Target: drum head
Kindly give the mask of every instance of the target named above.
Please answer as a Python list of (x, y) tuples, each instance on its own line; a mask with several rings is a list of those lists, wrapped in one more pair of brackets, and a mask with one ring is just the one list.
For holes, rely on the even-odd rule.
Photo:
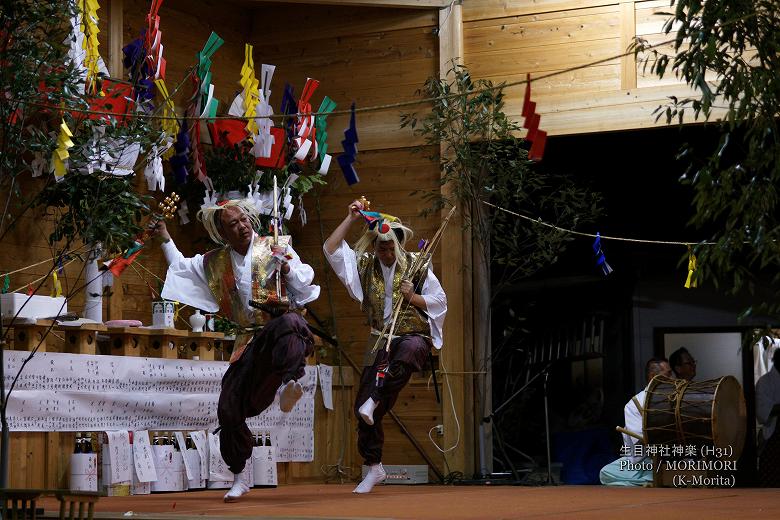
[(718, 385), (712, 407), (712, 420), (713, 442), (714, 446), (733, 452), (729, 458), (736, 460), (742, 452), (746, 435), (746, 406), (740, 383), (732, 376), (724, 376)]

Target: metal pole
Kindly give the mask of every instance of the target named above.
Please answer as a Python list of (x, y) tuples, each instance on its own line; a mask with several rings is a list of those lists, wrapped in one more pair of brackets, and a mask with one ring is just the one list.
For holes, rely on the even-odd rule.
[(550, 432), (549, 424), (548, 401), (548, 387), (549, 365), (543, 374), (545, 374), (544, 381), (544, 399), (545, 421), (546, 438), (547, 458), (547, 483), (552, 485), (551, 464)]
[[(0, 339), (0, 407), (0, 423), (2, 427), (2, 432), (0, 442), (0, 489), (7, 489), (8, 481), (9, 436), (6, 414), (4, 370), (4, 363), (5, 341)], [(2, 339), (3, 329), (1, 319), (0, 317), (0, 337)]]

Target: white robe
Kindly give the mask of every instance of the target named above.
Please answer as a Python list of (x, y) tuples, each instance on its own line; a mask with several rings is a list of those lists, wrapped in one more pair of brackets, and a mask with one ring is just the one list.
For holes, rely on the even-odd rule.
[[(780, 348), (780, 338), (762, 337), (753, 347), (754, 369), (754, 380), (756, 384), (761, 377), (773, 369), (773, 365), (772, 359), (775, 351)], [(768, 343), (764, 347), (764, 341)]]
[[(628, 430), (643, 436), (643, 412), (636, 406), (634, 399), (630, 399), (624, 407), (624, 412), (625, 428)], [(631, 451), (630, 459), (634, 462), (639, 462), (645, 458), (644, 454), (637, 456), (634, 455), (635, 446), (642, 443), (642, 441), (634, 437), (622, 433), (625, 447), (630, 447)], [(635, 397), (638, 401), (641, 407), (645, 407), (646, 389), (638, 393)]]
[[(428, 319), (433, 345), (438, 349), (442, 348), (443, 324), (447, 309), (447, 300), (443, 288), (430, 267), (421, 291), (421, 295), (426, 303)], [(324, 253), (326, 258), (338, 277), (344, 285), (352, 298), (362, 303), (364, 295), (360, 281), (355, 251), (350, 248), (344, 240), (332, 255), (323, 247)], [(392, 291), (386, 291), (383, 313), (384, 322), (389, 323), (392, 318)], [(397, 262), (389, 268), (380, 263), (385, 281), (385, 287), (392, 287), (393, 279)]]
[(780, 404), (780, 373), (777, 369), (772, 369), (760, 378), (756, 385), (756, 418), (758, 422), (762, 427), (762, 432), (764, 440), (769, 440), (775, 432), (777, 421), (777, 416), (770, 417), (772, 409), (775, 405)]
[[(207, 312), (217, 312), (220, 307), (209, 287), (204, 266), (204, 256), (199, 254), (189, 258), (184, 257), (172, 240), (162, 244), (163, 251), (169, 265), (163, 290), (161, 294), (162, 298), (179, 302)], [(314, 273), (312, 268), (307, 264), (302, 263), (299, 257), (292, 247), (288, 247), (288, 253), (294, 257), (287, 262), (291, 270), (285, 275), (291, 307), (300, 307), (307, 303), (316, 300), (320, 293), (320, 287), (312, 284)], [(236, 282), (245, 309), (249, 309), (249, 301), (251, 297), (251, 253), (254, 241), (259, 236), (254, 234), (247, 255), (241, 255), (231, 249), (230, 254)]]

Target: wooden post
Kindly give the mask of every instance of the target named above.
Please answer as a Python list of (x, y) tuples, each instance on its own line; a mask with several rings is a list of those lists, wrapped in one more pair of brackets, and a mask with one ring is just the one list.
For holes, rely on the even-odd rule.
[[(621, 16), (620, 47), (621, 52), (626, 52), (636, 36), (636, 13), (634, 0), (621, 0), (620, 8)], [(635, 89), (637, 86), (637, 64), (635, 54), (629, 54), (620, 58), (621, 80), (621, 89)]]
[(97, 354), (96, 346), (97, 344), (97, 333), (108, 331), (107, 327), (101, 324), (83, 324), (77, 327), (59, 326), (58, 330), (65, 333), (65, 352), (83, 354), (89, 354), (93, 355)]
[(166, 359), (179, 359), (179, 346), (187, 343), (188, 331), (171, 328), (163, 329), (149, 329), (152, 331), (149, 342), (150, 354), (155, 357), (160, 357)]
[(148, 339), (151, 333), (151, 329), (147, 329), (135, 327), (116, 327), (114, 328), (108, 328), (107, 332), (110, 338), (110, 351), (111, 355), (137, 356), (143, 356), (148, 344)]
[(47, 331), (52, 326), (53, 322), (49, 320), (36, 320), (32, 322), (22, 323), (18, 319), (13, 322), (13, 350), (33, 351), (37, 346), (37, 352), (41, 353), (46, 352), (47, 342)]
[[(224, 338), (224, 334), (220, 332), (190, 332), (186, 341), (185, 350), (185, 357), (191, 359), (196, 355), (200, 361), (215, 361), (216, 342)], [(192, 348), (193, 344), (195, 348)]]
[[(442, 385), (446, 387), (447, 381), (451, 385), (455, 403), (454, 411), (447, 400), (443, 400), (442, 409), (444, 432), (444, 446), (452, 446), (460, 436), (459, 446), (446, 455), (450, 471), (462, 471), (464, 475), (472, 475), (474, 468), (473, 402), (471, 388), (471, 378), (462, 373), (469, 370), (473, 336), (470, 312), (471, 302), (470, 266), (471, 262), (471, 233), (463, 230), (462, 208), (458, 208), (443, 235), (441, 253), (442, 266), (441, 281), (448, 298), (448, 310), (444, 326), (444, 345), (441, 358), (444, 366), (443, 371), (450, 373), (442, 376)], [(462, 5), (454, 3), (439, 10), (439, 76), (445, 79), (454, 62), (462, 64), (464, 54)], [(443, 194), (451, 194), (451, 187), (446, 185), (442, 187)], [(460, 435), (457, 430), (456, 416), (460, 424)]]
[(122, 60), (123, 56), (122, 50), (123, 44), (123, 0), (110, 0), (108, 6), (108, 44), (107, 65), (111, 78), (123, 79), (124, 71)]

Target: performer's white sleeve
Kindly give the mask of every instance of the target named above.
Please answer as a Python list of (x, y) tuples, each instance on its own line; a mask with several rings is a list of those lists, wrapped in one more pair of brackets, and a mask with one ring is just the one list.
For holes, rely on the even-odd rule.
[(363, 299), (363, 292), (359, 277), (356, 255), (343, 239), (341, 243), (331, 256), (323, 246), (323, 250), (326, 258), (338, 277), (344, 285), (352, 298), (362, 303)]
[(320, 293), (320, 287), (312, 284), (314, 276), (314, 272), (311, 266), (302, 262), (294, 249), (290, 246), (287, 251), (294, 257), (288, 261), (289, 271), (285, 276), (286, 278), (288, 291), (292, 297), (296, 305), (301, 306), (317, 299)]
[[(642, 412), (636, 405), (633, 398), (624, 406), (624, 412), (625, 428), (628, 430), (638, 434), (643, 435), (643, 416)], [(632, 461), (637, 462), (643, 459), (645, 455), (634, 455), (634, 446), (642, 441), (634, 437), (623, 434), (624, 441), (624, 445), (631, 448), (631, 453), (627, 455)], [(646, 392), (644, 389), (635, 396), (641, 407), (645, 405), (644, 401), (646, 397)]]
[(756, 388), (756, 419), (762, 427), (763, 438), (767, 440), (774, 434), (778, 417), (771, 416), (772, 409), (776, 404), (780, 404), (780, 376), (774, 367), (770, 372), (761, 377), (757, 383)]
[(176, 246), (172, 240), (162, 244), (163, 251), (169, 264), (164, 286), (161, 295), (162, 299), (177, 301), (207, 312), (215, 312), (219, 311), (219, 306), (213, 296), (206, 280), (205, 272), (202, 255), (197, 255), (191, 258), (185, 258)]
[(440, 349), (443, 343), (443, 325), (447, 310), (447, 297), (439, 281), (431, 269), (429, 268), (426, 278), (422, 288), (421, 295), (426, 303), (426, 311), (431, 331), (432, 341), (435, 348)]

